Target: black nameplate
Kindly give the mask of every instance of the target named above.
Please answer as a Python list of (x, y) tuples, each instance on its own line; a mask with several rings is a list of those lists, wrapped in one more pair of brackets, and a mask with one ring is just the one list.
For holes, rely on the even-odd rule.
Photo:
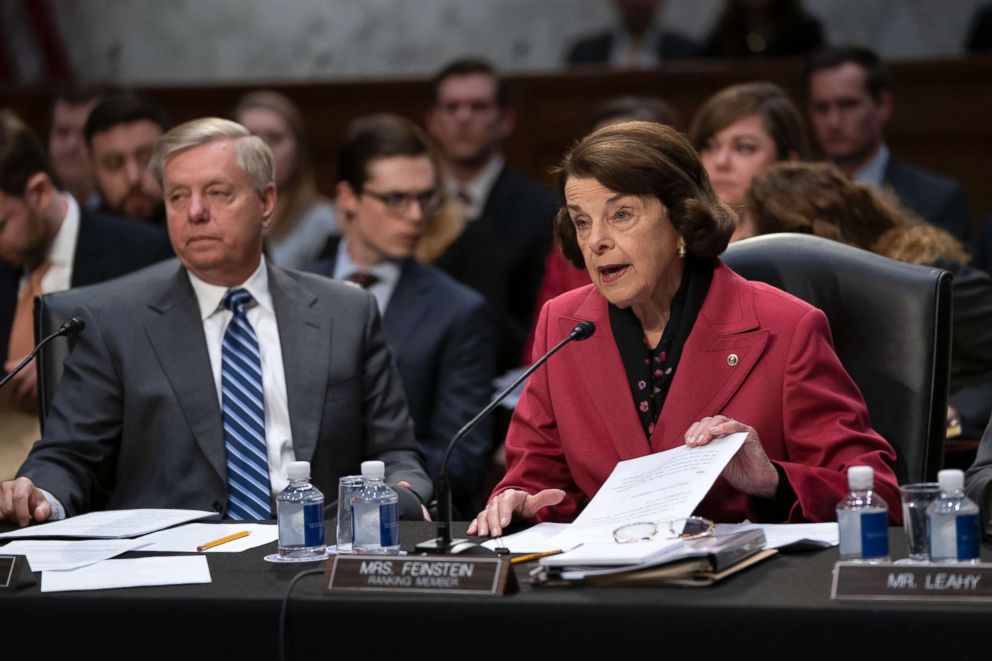
[(872, 565), (850, 562), (837, 562), (834, 569), (831, 597), (835, 599), (864, 600), (883, 600), (992, 602), (992, 564), (921, 563), (917, 564), (876, 564)]
[(29, 587), (35, 585), (36, 581), (25, 556), (11, 555), (0, 555), (0, 590), (14, 590)]
[[(338, 555), (328, 560), (325, 576), (325, 591), (329, 593), (419, 593), (479, 595), (501, 595), (507, 592), (510, 563), (502, 558), (461, 558), (449, 556), (382, 556)], [(514, 585), (511, 579), (510, 588)]]

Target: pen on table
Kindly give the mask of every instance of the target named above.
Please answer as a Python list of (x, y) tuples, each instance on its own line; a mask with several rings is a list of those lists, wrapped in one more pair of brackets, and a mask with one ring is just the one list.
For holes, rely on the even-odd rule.
[(510, 563), (514, 565), (546, 557), (563, 553), (563, 550), (552, 550), (544, 552), (527, 554), (515, 557), (510, 560)]
[(248, 536), (251, 531), (245, 530), (207, 542), (197, 547), (197, 552), (202, 552), (213, 547)]

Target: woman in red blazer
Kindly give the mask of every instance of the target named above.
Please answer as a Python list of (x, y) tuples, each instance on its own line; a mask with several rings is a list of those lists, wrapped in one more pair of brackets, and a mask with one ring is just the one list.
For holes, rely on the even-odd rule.
[(565, 203), (556, 224), (564, 255), (589, 271), (593, 284), (556, 297), (542, 309), (535, 336), (535, 357), (567, 335), (579, 320), (593, 320), (597, 330), (589, 340), (568, 347), (530, 378), (515, 412), (506, 440), (507, 473), (469, 530), (470, 534), (499, 535), (514, 516), (539, 521), (571, 521), (597, 491), (618, 462), (686, 444), (703, 445), (723, 433), (747, 432), (746, 441), (695, 512), (718, 521), (826, 521), (835, 519), (835, 506), (847, 491), (846, 470), (851, 465), (869, 465), (875, 470), (875, 490), (888, 502), (893, 522), (900, 520), (898, 484), (890, 466), (895, 456), (891, 447), (871, 428), (863, 398), (834, 353), (826, 319), (821, 311), (775, 288), (741, 279), (715, 257), (724, 250), (736, 223), (733, 213), (716, 198), (694, 149), (677, 131), (648, 122), (629, 122), (595, 131), (568, 152), (559, 171), (559, 188)]

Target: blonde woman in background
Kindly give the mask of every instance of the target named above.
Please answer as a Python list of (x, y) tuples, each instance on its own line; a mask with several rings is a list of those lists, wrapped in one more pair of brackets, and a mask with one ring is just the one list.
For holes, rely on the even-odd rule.
[(285, 95), (272, 91), (254, 91), (241, 98), (234, 110), (234, 119), (264, 140), (272, 150), (276, 166), (277, 203), (272, 224), (266, 235), (266, 248), (269, 259), (280, 267), (303, 268), (315, 261), (328, 238), (339, 234), (332, 202), (317, 191), (306, 128), (301, 110)]

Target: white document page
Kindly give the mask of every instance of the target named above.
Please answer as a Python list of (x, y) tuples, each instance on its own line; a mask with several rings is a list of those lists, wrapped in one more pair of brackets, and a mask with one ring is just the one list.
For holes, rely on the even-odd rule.
[(108, 560), (74, 570), (42, 572), (41, 591), (46, 592), (109, 589), (132, 587), (205, 583), (212, 582), (206, 556), (167, 556), (146, 558)]
[(0, 534), (0, 539), (51, 537), (71, 537), (97, 539), (108, 539), (134, 537), (198, 519), (216, 516), (217, 512), (173, 509), (134, 509), (130, 510), (114, 510), (86, 513), (59, 521), (30, 526)]
[(141, 536), (138, 540), (149, 545), (142, 548), (142, 552), (180, 552), (197, 553), (197, 547), (217, 539), (243, 531), (249, 531), (249, 536), (224, 543), (204, 551), (206, 553), (220, 552), (235, 553), (258, 547), (276, 540), (278, 536), (278, 526), (252, 523), (232, 523), (218, 524), (193, 523)]
[(839, 528), (837, 522), (794, 524), (755, 524), (749, 522), (740, 524), (718, 524), (715, 531), (716, 535), (728, 534), (742, 530), (758, 528), (765, 532), (766, 540), (765, 548), (780, 548), (794, 544), (800, 544), (806, 546), (827, 548), (839, 545)]
[(499, 538), (490, 539), (481, 545), (487, 549), (494, 550), (501, 545), (508, 548), (511, 553), (537, 553), (555, 550), (561, 550), (553, 544), (552, 538), (568, 528), (570, 524), (560, 523), (544, 522), (517, 533)]
[(26, 540), (22, 541), (14, 541), (0, 548), (0, 553), (26, 556), (32, 572), (72, 569), (100, 562), (140, 547), (145, 543), (138, 540), (89, 540), (73, 541), (51, 540)]
[(715, 439), (706, 445), (692, 448), (684, 445), (665, 451), (630, 460), (619, 462), (596, 495), (570, 527), (551, 540), (555, 548), (568, 550), (582, 543), (613, 542), (613, 530), (628, 523), (645, 522), (655, 523), (689, 517), (706, 495), (727, 464), (740, 448), (747, 436), (743, 431)]
[(551, 567), (614, 566), (619, 565), (630, 566), (656, 560), (683, 550), (683, 541), (679, 539), (665, 539), (657, 541), (619, 544), (615, 542), (595, 543), (583, 544), (561, 554), (550, 556), (540, 559), (540, 565)]

